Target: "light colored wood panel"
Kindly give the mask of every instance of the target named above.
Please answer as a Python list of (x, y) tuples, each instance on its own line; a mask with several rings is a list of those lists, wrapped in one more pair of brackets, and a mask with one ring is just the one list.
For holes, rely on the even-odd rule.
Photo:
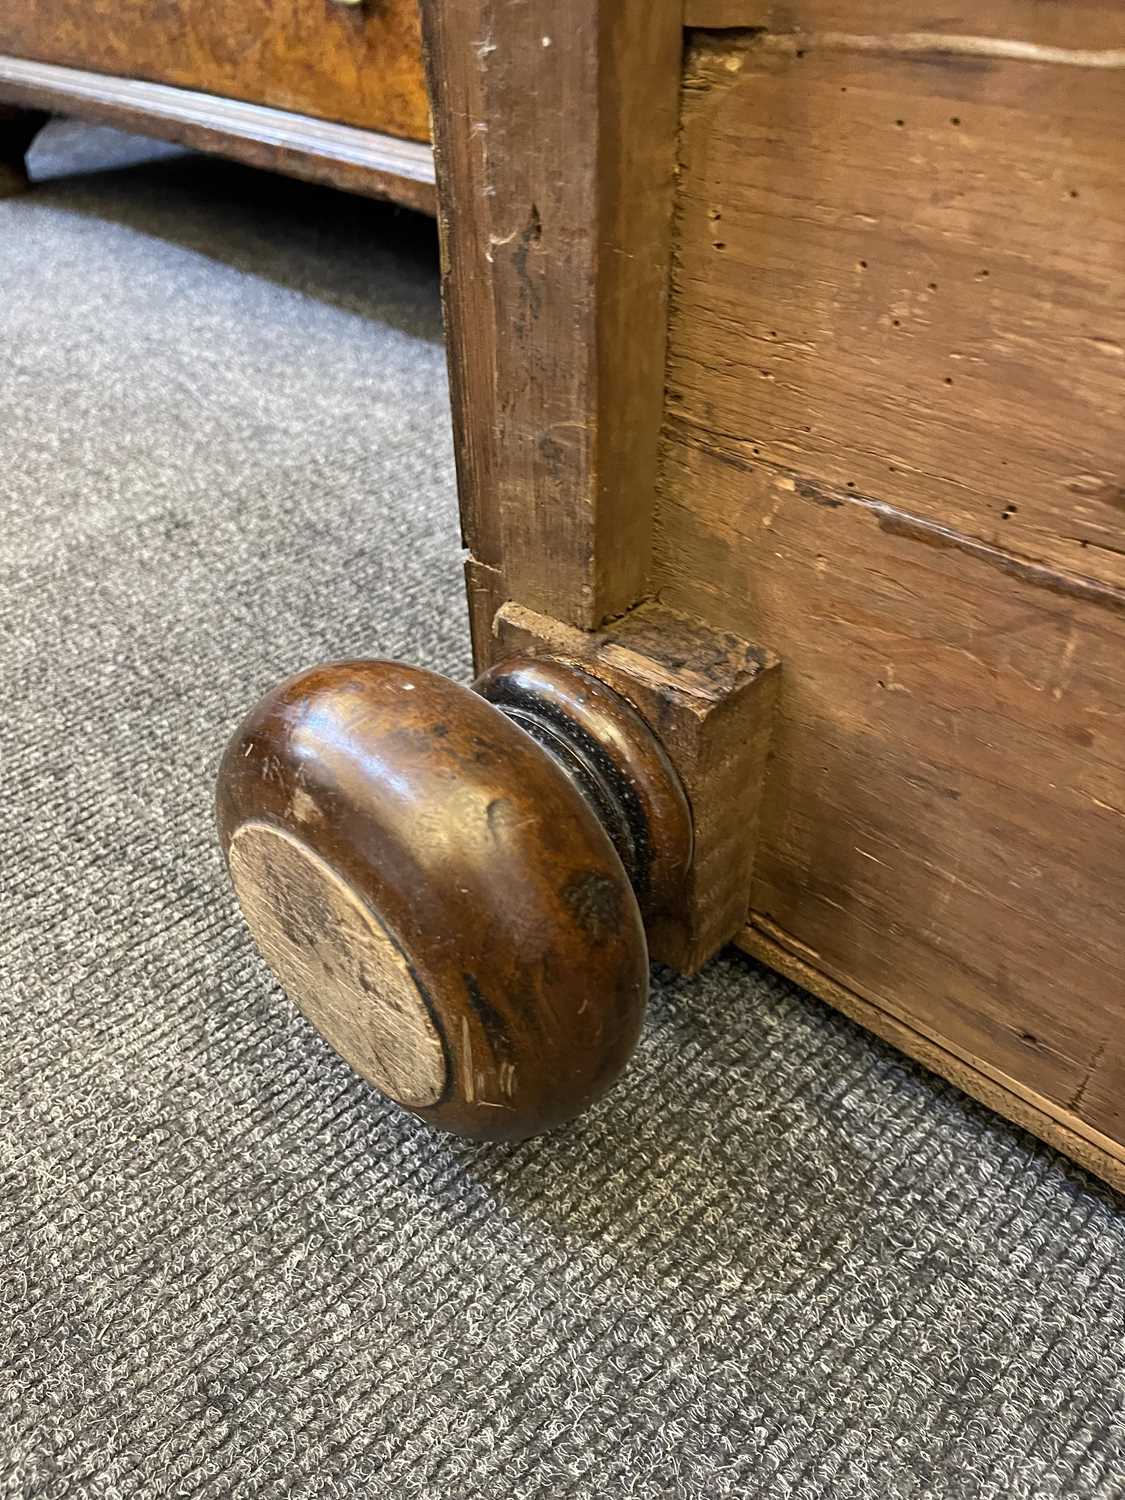
[(136, 80), (167, 84), (419, 140), (429, 139), (428, 107), (423, 72), (417, 0), (381, 0), (378, 5), (310, 4), (302, 0), (164, 0), (156, 6), (137, 0), (90, 0), (78, 7), (65, 0), (39, 0), (0, 7), (0, 53)]
[(696, 39), (685, 76), (681, 185), (669, 365), (669, 409), (738, 460), (762, 458), (899, 506), (1016, 554), (1117, 584), (1125, 582), (1125, 465), (1119, 431), (1125, 400), (1125, 174), (1121, 173), (1125, 66), (1094, 67), (912, 49), (868, 52), (808, 39), (720, 33)]
[(1105, 0), (1067, 0), (1063, 3), (1045, 3), (1041, 0), (994, 0), (975, 4), (957, 3), (936, 8), (929, 0), (685, 0), (685, 25), (700, 28), (765, 28), (778, 33), (822, 33), (829, 31), (855, 36), (912, 34), (917, 37), (1014, 40), (1026, 45), (1055, 46), (1063, 49), (1125, 47), (1125, 7)]
[(503, 0), (424, 0), (423, 13), (435, 122), (446, 299), (463, 524), (467, 544), (479, 562), (503, 574), (505, 598), (587, 629), (628, 609), (645, 592), (663, 377), (669, 249), (682, 32), (680, 0), (629, 0), (611, 5), (585, 0), (560, 10), (551, 0), (512, 5)]
[(1125, 960), (1120, 916), (1125, 907), (1125, 595), (1035, 569), (1014, 569), (1006, 554), (795, 474), (699, 444), (694, 426), (669, 427), (656, 539), (656, 583), (662, 600), (777, 650), (784, 666), (752, 905), (815, 968), (894, 1015), (1023, 1084), (1117, 1141), (1125, 1140)]
[(433, 153), (427, 144), (189, 90), (47, 64), (0, 56), (0, 98), (20, 104), (103, 122), (274, 170), (369, 196), (383, 197), (432, 215), (436, 210)]

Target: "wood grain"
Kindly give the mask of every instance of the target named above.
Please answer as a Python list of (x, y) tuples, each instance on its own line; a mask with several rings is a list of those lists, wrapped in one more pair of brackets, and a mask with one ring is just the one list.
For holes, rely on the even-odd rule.
[(1125, 394), (1125, 198), (1117, 142), (1125, 105), (1125, 13), (1118, 8), (1004, 3), (936, 21), (919, 6), (796, 4), (756, 7), (761, 33), (696, 34), (687, 55), (654, 587), (664, 601), (776, 649), (785, 661), (745, 946), (1116, 1183), (1125, 1160), (1125, 590), (1119, 414)]
[(258, 946), (277, 978), (308, 1018), (365, 1078), (404, 1106), (415, 1108), (437, 1104), (446, 1087), (448, 1068), (442, 1041), (410, 964), (366, 901), (303, 839), (273, 824), (250, 820), (236, 828), (228, 852), (230, 874), (244, 916)]
[(384, 197), (423, 212), (434, 213), (436, 206), (432, 149), (428, 145), (188, 90), (0, 56), (0, 99), (103, 122), (236, 159), (252, 165), (376, 197)]
[(831, 485), (892, 499), (901, 508), (1024, 558), (1116, 585), (1125, 584), (1125, 474), (1119, 416), (1125, 405), (1125, 200), (1119, 125), (1125, 114), (1125, 61), (1102, 67), (905, 47), (856, 50), (820, 38), (718, 33), (696, 39), (685, 76), (677, 267), (668, 379), (671, 416), (740, 463), (762, 459)]
[(1051, 571), (1014, 569), (1010, 558), (869, 499), (759, 462), (734, 464), (723, 445), (699, 445), (696, 428), (669, 431), (657, 553), (662, 598), (770, 644), (786, 661), (752, 899), (755, 918), (818, 970), (956, 1051), (974, 1056), (1115, 1140), (1125, 1139), (1125, 967), (1120, 920), (1125, 900), (1125, 596), (1084, 591)]
[(1022, 45), (1056, 46), (1063, 49), (1125, 47), (1125, 9), (1101, 0), (1067, 0), (1061, 4), (1032, 0), (988, 0), (988, 4), (953, 3), (936, 7), (931, 0), (685, 0), (685, 25), (694, 28), (763, 28), (780, 34), (799, 33), (810, 37), (829, 31), (851, 35), (917, 35), (1015, 41)]
[(622, 0), (614, 5), (578, 0), (562, 12), (549, 0), (531, 0), (517, 7), (499, 0), (425, 0), (423, 18), (434, 112), (460, 492), (466, 544), (479, 562), (504, 574), (506, 597), (561, 620), (589, 628), (630, 607), (645, 591), (662, 383), (669, 233), (682, 30), (679, 0)]
[(0, 51), (14, 56), (209, 93), (421, 141), (429, 138), (428, 109), (422, 66), (417, 0), (381, 0), (376, 4), (349, 6), (318, 0), (167, 0), (155, 6), (136, 0), (90, 0), (78, 7), (65, 0), (38, 0), (35, 5), (12, 4), (0, 8)]

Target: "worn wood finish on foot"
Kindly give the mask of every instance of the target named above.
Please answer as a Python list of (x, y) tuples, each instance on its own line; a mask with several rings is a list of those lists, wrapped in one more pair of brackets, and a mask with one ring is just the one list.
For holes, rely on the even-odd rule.
[(546, 661), (507, 662), (471, 691), (430, 673), (386, 662), (348, 661), (303, 672), (265, 697), (235, 733), (219, 770), (218, 819), (233, 882), (251, 932), (289, 995), (352, 1066), (391, 1097), (441, 1128), (480, 1138), (514, 1140), (562, 1124), (592, 1104), (619, 1076), (637, 1041), (647, 993), (645, 918), (656, 924), (680, 905), (692, 850), (691, 813), (675, 772), (648, 727), (628, 705), (579, 667)]
[[(1125, 1155), (1125, 883), (1125, 581), (1118, 415), (1125, 397), (1121, 287), (1125, 233), (1119, 140), (1125, 108), (1125, 24), (1114, 6), (1003, 0), (935, 12), (920, 0), (687, 0), (682, 3), (586, 0), (562, 14), (546, 0), (424, 0), (471, 620), (478, 667), (526, 652), (599, 680), (653, 729), (692, 809), (692, 848), (679, 896), (644, 910), (652, 952), (689, 972), (732, 937), (1111, 1179)], [(613, 756), (589, 772), (577, 730), (560, 762), (549, 714), (535, 724), (539, 751), (604, 831), (620, 896), (637, 849)], [(324, 993), (334, 945), (301, 959), (282, 932), (274, 961)], [(345, 926), (351, 899), (308, 861), (285, 866)], [(457, 1128), (479, 1129), (479, 1099), (465, 1115), (464, 1055), (448, 1052)], [(371, 872), (318, 850), (350, 892), (377, 892)], [(261, 813), (262, 772), (242, 814), (289, 829), (289, 802)], [(279, 861), (249, 832), (253, 889)], [(576, 1105), (530, 1098), (527, 1119), (561, 1118)], [(372, 897), (369, 910), (406, 953), (398, 921)], [(425, 1054), (417, 1027), (405, 1026), (395, 1056)], [(499, 670), (512, 708), (531, 679)], [(529, 812), (527, 824), (551, 851), (551, 829)], [(512, 1037), (531, 1007), (505, 1012)], [(461, 803), (441, 813), (458, 838)], [(486, 1042), (469, 1018), (472, 1057)]]
[[(767, 646), (783, 660), (767, 773), (740, 791), (719, 727), (738, 722), (737, 702), (684, 724), (701, 757), (693, 769), (659, 720), (695, 812), (696, 858), (681, 919), (699, 940), (672, 949), (688, 967), (716, 933), (733, 934), (820, 992), (1097, 1169), (1125, 1149), (1125, 947), (1125, 786), (1122, 486), (1118, 415), (1125, 401), (1124, 214), (1119, 144), (1125, 109), (1125, 12), (1091, 1), (997, 0), (935, 11), (920, 0), (686, 0), (667, 344), (658, 470), (635, 468), (628, 518), (599, 531), (579, 455), (538, 448), (557, 415), (602, 432), (594, 406), (551, 412), (531, 329), (517, 370), (501, 356), (526, 316), (524, 283), (490, 269), (491, 233), (503, 240), (528, 202), (577, 203), (579, 185), (501, 123), (502, 154), (488, 149), (508, 95), (552, 97), (547, 61), (507, 46), (499, 9), (471, 0), (433, 9), (439, 43), (451, 17), (490, 14), (487, 90), (474, 92), (475, 65), (446, 124), (450, 203), (469, 205), (453, 239), (454, 386), (469, 411), (462, 424), (470, 608), (478, 662), (523, 648), (569, 651), (652, 718), (656, 663), (672, 684), (689, 675), (671, 629), (636, 652), (617, 637), (655, 607), (707, 634)], [(613, 286), (612, 263), (584, 254), (559, 270), (533, 257), (538, 330), (553, 330), (552, 369), (620, 368), (630, 344), (574, 317), (575, 287)], [(634, 596), (615, 612), (586, 610), (585, 578), (606, 577), (625, 552)], [(749, 806), (761, 820), (757, 842), (723, 846)], [(456, 277), (476, 265), (488, 296), (462, 295)], [(601, 190), (629, 202), (622, 179), (604, 168)]]

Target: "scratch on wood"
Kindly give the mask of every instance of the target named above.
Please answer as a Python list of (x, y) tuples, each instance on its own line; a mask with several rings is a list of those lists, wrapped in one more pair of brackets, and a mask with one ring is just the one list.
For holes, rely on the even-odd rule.
[(1029, 561), (935, 523), (901, 513), (883, 502), (867, 502), (870, 507), (878, 512), (880, 529), (890, 534), (910, 538), (931, 546), (958, 550), (1030, 585), (1042, 588), (1062, 596), (1086, 600), (1125, 614), (1125, 591), (1081, 575), (1070, 574)]
[(879, 859), (875, 856), (857, 846), (854, 846), (855, 852), (865, 858), (885, 868), (891, 868), (886, 862)]
[(322, 816), (320, 807), (309, 793), (300, 786), (293, 793), (290, 805), (290, 811), (293, 818), (300, 822), (306, 822), (318, 819)]
[(1103, 1039), (1099, 1044), (1096, 1052), (1090, 1063), (1084, 1071), (1082, 1079), (1070, 1100), (1067, 1107), (1079, 1114), (1086, 1093), (1106, 1051), (1107, 1042)]

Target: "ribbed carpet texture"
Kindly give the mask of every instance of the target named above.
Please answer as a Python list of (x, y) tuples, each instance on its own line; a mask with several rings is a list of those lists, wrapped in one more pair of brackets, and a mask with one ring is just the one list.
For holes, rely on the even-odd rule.
[(659, 973), (640, 1053), (617, 1092), (574, 1127), (518, 1147), (478, 1147), (432, 1133), (360, 1083), (293, 1009), (256, 956), (230, 894), (212, 829), (212, 778), (225, 737), (259, 693), (302, 665), (354, 653), (397, 657), (469, 678), (433, 225), (406, 213), (101, 131), (55, 123), (34, 149), (35, 191), (0, 204), (0, 737), (3, 916), (0, 955), (0, 1494), (10, 1497), (374, 1497), (508, 1500), (637, 1497), (1107, 1497), (1125, 1494), (1125, 1222), (1121, 1201), (1034, 1140), (970, 1102), (777, 977), (731, 954), (690, 983)]

